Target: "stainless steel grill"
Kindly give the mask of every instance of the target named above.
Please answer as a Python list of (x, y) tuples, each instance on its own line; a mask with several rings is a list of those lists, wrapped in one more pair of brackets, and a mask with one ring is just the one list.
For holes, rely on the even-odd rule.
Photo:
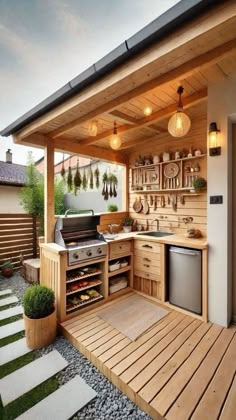
[(87, 211), (92, 213), (89, 215), (82, 215), (58, 217), (55, 227), (55, 242), (68, 250), (68, 265), (72, 265), (81, 262), (92, 259), (100, 258), (107, 255), (107, 245), (102, 235), (96, 230), (100, 222), (100, 216), (94, 214), (92, 210)]

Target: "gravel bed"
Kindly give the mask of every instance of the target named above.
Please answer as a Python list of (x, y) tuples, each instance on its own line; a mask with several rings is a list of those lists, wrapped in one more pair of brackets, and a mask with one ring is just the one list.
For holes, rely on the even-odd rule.
[[(63, 357), (69, 362), (69, 366), (62, 372), (57, 375), (60, 384), (63, 385), (78, 374), (85, 380), (87, 384), (93, 388), (98, 394), (96, 398), (79, 412), (78, 415), (74, 416), (73, 420), (133, 420), (137, 420), (141, 419), (148, 420), (152, 418), (142, 411), (120, 391), (101, 374), (84, 356), (63, 337), (58, 336), (55, 343), (38, 351), (39, 354), (45, 354), (54, 349), (58, 350)], [(21, 300), (25, 289), (30, 285), (17, 273), (9, 279), (0, 276), (0, 290), (7, 288), (11, 288), (16, 296)]]

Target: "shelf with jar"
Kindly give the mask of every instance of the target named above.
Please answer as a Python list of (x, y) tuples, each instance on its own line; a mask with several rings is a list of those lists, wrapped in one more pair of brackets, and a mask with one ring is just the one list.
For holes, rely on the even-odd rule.
[(206, 154), (201, 154), (197, 156), (185, 157), (173, 160), (164, 161), (156, 164), (138, 166), (131, 166), (131, 193), (145, 193), (172, 192), (184, 191), (189, 193), (192, 192), (194, 180), (201, 176), (202, 170), (199, 160), (206, 157)]

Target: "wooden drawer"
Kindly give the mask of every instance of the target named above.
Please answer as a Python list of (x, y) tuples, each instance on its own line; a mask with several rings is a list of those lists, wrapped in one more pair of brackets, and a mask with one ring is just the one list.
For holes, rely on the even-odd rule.
[(157, 252), (145, 251), (138, 249), (134, 249), (134, 256), (140, 258), (140, 259), (144, 258), (148, 258), (146, 259), (151, 260), (153, 265), (157, 265), (154, 262), (154, 261), (159, 263), (157, 264), (160, 265), (160, 253)]
[(154, 266), (152, 264), (145, 262), (143, 263), (139, 261), (141, 260), (134, 260), (134, 265), (135, 269), (147, 272), (148, 273), (152, 273), (160, 275), (160, 267)]
[(156, 257), (157, 255), (160, 256), (160, 254), (148, 253), (144, 253), (141, 251), (142, 253), (142, 255), (137, 255), (135, 252), (134, 259), (134, 264), (140, 264), (144, 266), (150, 265), (156, 267), (160, 267), (160, 258), (157, 259)]
[(158, 273), (147, 272), (149, 271), (144, 271), (144, 268), (141, 270), (135, 267), (134, 271), (134, 275), (142, 278), (151, 280), (155, 281), (160, 282), (160, 275), (156, 274)]
[(147, 252), (151, 252), (160, 253), (160, 244), (155, 242), (139, 240), (134, 240), (134, 249), (142, 250)]
[(109, 259), (118, 257), (121, 255), (126, 255), (132, 252), (132, 245), (131, 241), (121, 241), (123, 242), (111, 243), (109, 245)]

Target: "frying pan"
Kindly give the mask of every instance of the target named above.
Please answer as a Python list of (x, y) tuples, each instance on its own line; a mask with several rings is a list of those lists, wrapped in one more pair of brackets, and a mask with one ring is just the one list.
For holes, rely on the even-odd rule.
[(143, 207), (142, 203), (141, 202), (141, 198), (140, 196), (138, 200), (137, 196), (133, 205), (133, 208), (136, 213), (140, 213), (142, 211)]

